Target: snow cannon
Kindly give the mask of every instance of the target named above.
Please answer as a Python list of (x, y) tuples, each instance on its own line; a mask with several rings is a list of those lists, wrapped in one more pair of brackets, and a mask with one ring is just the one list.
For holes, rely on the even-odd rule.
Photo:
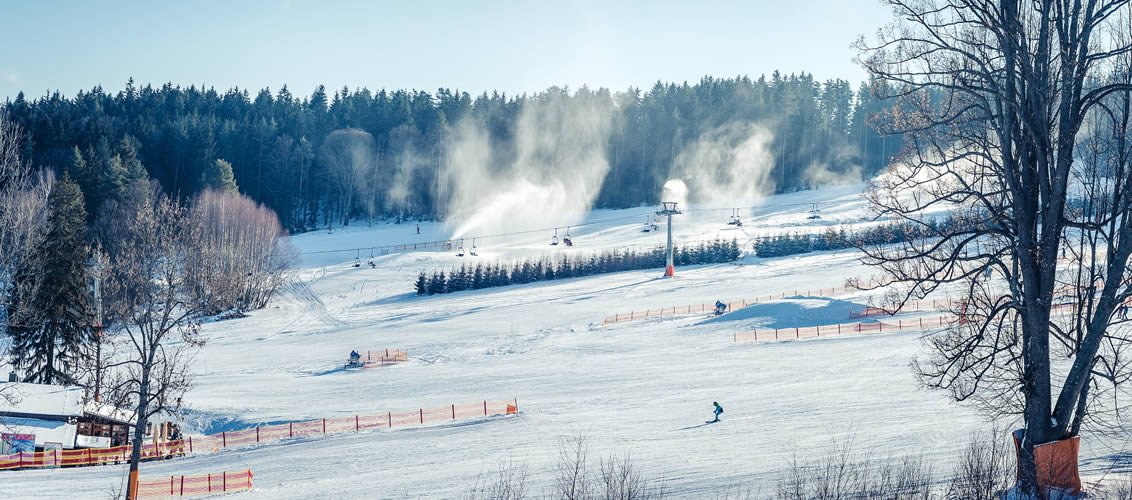
[(344, 367), (348, 369), (353, 368), (363, 368), (364, 364), (361, 360), (360, 354), (356, 351), (352, 351)]

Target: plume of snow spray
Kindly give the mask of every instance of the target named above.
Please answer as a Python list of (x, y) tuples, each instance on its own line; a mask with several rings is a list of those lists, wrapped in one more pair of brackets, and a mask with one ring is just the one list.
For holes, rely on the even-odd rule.
[[(774, 158), (772, 153), (773, 135), (767, 128), (748, 122), (732, 122), (702, 133), (695, 141), (682, 149), (673, 162), (674, 177), (687, 181), (689, 202), (709, 201), (734, 203), (738, 206), (746, 206), (773, 192), (775, 184), (770, 175), (774, 165)], [(669, 184), (665, 184), (666, 192)]]
[(676, 202), (679, 208), (686, 206), (687, 202), (688, 189), (685, 183), (679, 179), (669, 179), (663, 186), (663, 192), (661, 198), (661, 202)]
[(451, 237), (494, 233), (548, 225), (568, 225), (582, 219), (592, 206), (609, 167), (606, 154), (606, 146), (611, 125), (611, 110), (600, 99), (572, 98), (561, 92), (549, 91), (524, 101), (517, 122), (511, 151), (493, 145), (484, 125), (468, 118), (455, 126), (445, 152), (450, 160), (441, 173), (442, 185), (447, 191), (449, 202), (448, 219), (455, 227)]

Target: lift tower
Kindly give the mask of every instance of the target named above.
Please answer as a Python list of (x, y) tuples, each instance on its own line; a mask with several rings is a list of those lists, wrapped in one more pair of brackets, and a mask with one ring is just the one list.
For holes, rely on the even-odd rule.
[(672, 227), (672, 216), (683, 213), (678, 208), (676, 202), (662, 202), (662, 209), (655, 213), (659, 216), (667, 216), (667, 240), (665, 277), (674, 277), (673, 236)]

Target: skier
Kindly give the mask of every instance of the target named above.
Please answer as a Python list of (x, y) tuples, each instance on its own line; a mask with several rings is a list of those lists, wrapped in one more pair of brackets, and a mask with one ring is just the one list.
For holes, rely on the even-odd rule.
[(350, 356), (349, 360), (351, 365), (357, 365), (360, 361), (360, 355), (356, 350), (352, 350), (350, 354)]
[(715, 419), (707, 423), (712, 423), (719, 422), (719, 415), (723, 413), (723, 409), (718, 402), (713, 402)]
[(416, 234), (420, 235), (420, 229), (419, 225), (420, 224), (416, 225)]
[(725, 311), (726, 313), (727, 305), (718, 300), (715, 304), (715, 314), (717, 315), (722, 315)]

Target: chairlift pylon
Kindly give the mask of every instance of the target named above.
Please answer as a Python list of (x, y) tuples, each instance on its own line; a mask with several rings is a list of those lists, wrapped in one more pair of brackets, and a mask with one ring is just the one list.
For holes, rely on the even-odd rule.
[(813, 208), (809, 212), (810, 215), (806, 218), (810, 220), (814, 220), (821, 219), (820, 212), (817, 207), (818, 203), (813, 203)]

